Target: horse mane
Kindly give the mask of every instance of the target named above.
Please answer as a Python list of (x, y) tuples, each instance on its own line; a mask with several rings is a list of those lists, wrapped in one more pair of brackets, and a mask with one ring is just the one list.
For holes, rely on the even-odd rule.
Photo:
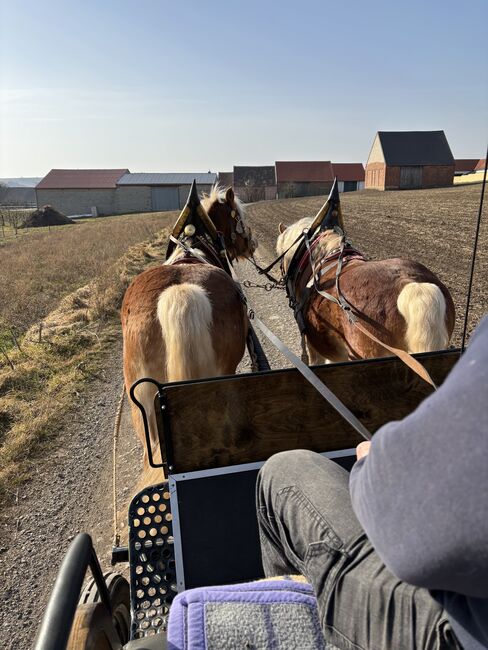
[[(276, 246), (277, 254), (280, 255), (286, 250), (301, 233), (305, 229), (311, 226), (315, 217), (304, 217), (287, 228), (279, 235)], [(340, 246), (341, 239), (341, 235), (331, 230), (325, 230), (324, 235), (318, 243), (314, 251), (314, 257), (322, 257), (327, 255), (333, 250)], [(298, 241), (286, 254), (283, 261), (285, 271), (287, 270), (292, 259), (300, 243)]]
[[(211, 188), (210, 193), (204, 193), (201, 201), (202, 205), (206, 211), (208, 213), (211, 208), (216, 202), (221, 203), (225, 203), (226, 199), (226, 194), (227, 188), (215, 183)], [(237, 195), (234, 195), (234, 200), (238, 211), (242, 221), (245, 225), (245, 209), (244, 205)]]

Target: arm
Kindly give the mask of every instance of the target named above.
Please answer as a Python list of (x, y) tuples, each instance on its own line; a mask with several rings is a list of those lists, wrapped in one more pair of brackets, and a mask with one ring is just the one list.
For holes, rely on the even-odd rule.
[(402, 421), (388, 423), (375, 434), (368, 454), (356, 463), (351, 473), (350, 485), (353, 508), (368, 537), (387, 567), (399, 578), (412, 584), (432, 589), (442, 589), (479, 597), (488, 597), (488, 320), (484, 319), (468, 350), (452, 371), (441, 388), (421, 404), (416, 411)]

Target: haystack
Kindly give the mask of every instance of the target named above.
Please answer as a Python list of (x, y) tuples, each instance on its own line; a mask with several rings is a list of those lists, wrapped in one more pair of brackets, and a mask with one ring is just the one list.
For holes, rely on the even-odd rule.
[(50, 205), (47, 205), (35, 211), (25, 219), (24, 227), (28, 228), (37, 227), (56, 226), (74, 224), (75, 222), (59, 212)]

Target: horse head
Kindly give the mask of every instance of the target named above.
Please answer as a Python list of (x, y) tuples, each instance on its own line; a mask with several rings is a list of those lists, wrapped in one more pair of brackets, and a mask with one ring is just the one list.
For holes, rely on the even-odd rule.
[(253, 239), (251, 230), (246, 221), (244, 208), (241, 202), (235, 195), (231, 187), (224, 189), (218, 186), (214, 186), (209, 195), (203, 196), (202, 205), (218, 232), (222, 234), (229, 257), (233, 259), (251, 257), (256, 249), (258, 243)]

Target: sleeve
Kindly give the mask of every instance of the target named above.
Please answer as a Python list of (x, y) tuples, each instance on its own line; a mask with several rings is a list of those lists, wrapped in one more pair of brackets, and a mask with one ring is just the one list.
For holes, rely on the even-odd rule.
[(375, 549), (387, 567), (401, 580), (430, 589), (442, 589), (479, 597), (488, 597), (488, 319), (484, 318), (466, 353), (453, 369), (443, 385), (404, 420), (390, 423), (379, 429), (373, 438), (369, 455), (354, 465), (350, 479), (350, 491), (354, 511)]

